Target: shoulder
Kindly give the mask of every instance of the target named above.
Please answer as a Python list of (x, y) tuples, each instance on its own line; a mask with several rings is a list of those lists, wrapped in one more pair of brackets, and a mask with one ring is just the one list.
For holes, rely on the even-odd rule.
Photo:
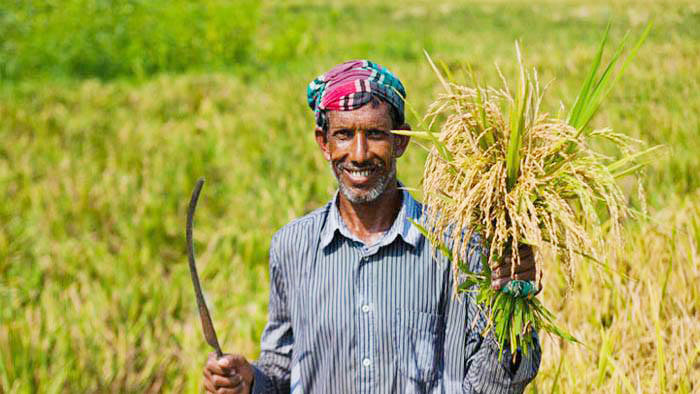
[(291, 221), (278, 230), (272, 237), (270, 249), (271, 254), (281, 261), (285, 261), (301, 255), (310, 249), (314, 242), (319, 239), (321, 230), (327, 218), (330, 207), (329, 203), (301, 217), (295, 219)]

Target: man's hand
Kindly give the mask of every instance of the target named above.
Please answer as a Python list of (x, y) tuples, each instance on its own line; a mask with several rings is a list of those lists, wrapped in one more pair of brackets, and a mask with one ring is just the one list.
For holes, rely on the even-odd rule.
[(253, 368), (243, 356), (227, 354), (217, 360), (215, 353), (210, 353), (204, 369), (204, 387), (207, 393), (226, 394), (250, 394), (253, 381)]
[[(513, 279), (528, 281), (536, 281), (536, 273), (534, 255), (531, 248), (527, 245), (520, 245), (518, 250), (520, 259), (519, 264), (515, 265), (514, 277), (511, 277), (511, 272), (512, 256), (510, 253), (505, 256), (504, 263), (492, 270), (492, 288), (496, 289), (500, 289)], [(541, 285), (539, 282), (537, 287), (541, 289)]]

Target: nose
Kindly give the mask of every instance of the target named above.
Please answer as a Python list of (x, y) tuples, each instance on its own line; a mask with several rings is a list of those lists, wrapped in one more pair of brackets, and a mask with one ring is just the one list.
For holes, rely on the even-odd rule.
[(359, 163), (363, 163), (369, 160), (368, 142), (364, 132), (359, 131), (355, 133), (352, 144), (350, 159), (352, 162)]

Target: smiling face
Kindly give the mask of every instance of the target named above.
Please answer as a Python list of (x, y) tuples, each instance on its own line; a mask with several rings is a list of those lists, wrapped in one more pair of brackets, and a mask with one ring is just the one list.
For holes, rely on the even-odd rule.
[[(340, 190), (343, 196), (352, 203), (357, 204), (368, 203), (374, 201), (385, 193), (389, 187), (396, 184), (396, 159), (402, 155), (408, 143), (408, 137), (393, 134), (389, 131), (395, 128), (390, 112), (390, 107), (385, 101), (373, 100), (358, 109), (350, 111), (329, 111), (328, 116), (328, 128), (326, 133), (320, 129), (316, 129), (316, 138), (338, 181)], [(408, 129), (407, 124), (397, 128)]]

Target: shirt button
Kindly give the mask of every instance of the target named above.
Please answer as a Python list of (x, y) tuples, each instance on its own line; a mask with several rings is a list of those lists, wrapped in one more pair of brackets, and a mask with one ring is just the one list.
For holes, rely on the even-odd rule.
[(362, 305), (361, 309), (363, 313), (368, 313), (371, 309), (370, 305), (366, 304), (364, 305)]
[(363, 366), (366, 367), (370, 367), (372, 363), (371, 359), (367, 358), (365, 358), (362, 362)]

